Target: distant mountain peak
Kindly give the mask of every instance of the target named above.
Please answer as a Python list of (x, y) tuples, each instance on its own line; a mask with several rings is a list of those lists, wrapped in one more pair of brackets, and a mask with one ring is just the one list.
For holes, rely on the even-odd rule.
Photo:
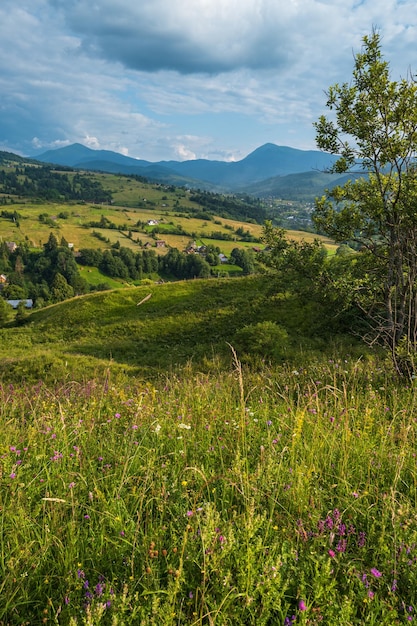
[(309, 151), (268, 143), (263, 144), (240, 161), (231, 162), (200, 159), (185, 161), (163, 161), (154, 163), (129, 157), (116, 152), (105, 150), (95, 150), (78, 143), (54, 150), (50, 150), (36, 157), (39, 161), (82, 169), (143, 176), (155, 181), (216, 191), (238, 192), (255, 183), (277, 176), (307, 172), (314, 170), (323, 171), (329, 168), (336, 159), (331, 155), (318, 151)]

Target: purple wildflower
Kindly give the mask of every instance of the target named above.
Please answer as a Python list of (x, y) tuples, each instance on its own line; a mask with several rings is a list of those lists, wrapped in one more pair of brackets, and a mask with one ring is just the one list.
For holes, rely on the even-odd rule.
[(302, 600), (300, 600), (298, 604), (298, 608), (300, 611), (304, 611), (307, 610), (307, 607), (304, 601)]
[(94, 591), (95, 591), (96, 596), (100, 597), (103, 593), (103, 592), (105, 585), (99, 582), (95, 587)]
[(380, 578), (382, 575), (382, 574), (377, 568), (373, 568), (370, 570), (372, 575), (376, 578)]
[(344, 553), (346, 551), (347, 547), (347, 543), (346, 539), (341, 539), (338, 543), (336, 547), (336, 551), (340, 553)]

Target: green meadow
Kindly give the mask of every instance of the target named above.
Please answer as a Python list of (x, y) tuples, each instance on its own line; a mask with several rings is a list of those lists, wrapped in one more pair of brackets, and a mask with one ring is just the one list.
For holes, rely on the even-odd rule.
[(31, 312), (23, 325), (0, 329), (0, 432), (0, 624), (177, 625), (401, 625), (413, 620), (417, 593), (417, 542), (416, 391), (413, 383), (398, 382), (383, 355), (332, 331), (329, 310), (277, 290), (272, 275), (230, 279), (199, 280), (159, 285), (149, 284), (87, 295)]

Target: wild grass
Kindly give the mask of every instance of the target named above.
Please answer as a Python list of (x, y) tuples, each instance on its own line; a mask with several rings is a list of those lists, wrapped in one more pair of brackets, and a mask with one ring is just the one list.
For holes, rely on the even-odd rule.
[(28, 386), (3, 385), (0, 391), (0, 468), (0, 624), (7, 624), (216, 625), (323, 625), (402, 624), (413, 619), (417, 599), (416, 436), (416, 391), (413, 385), (398, 387), (377, 363), (346, 358), (319, 359), (315, 363), (245, 370), (235, 356), (231, 367), (204, 374), (187, 367), (153, 380), (117, 378), (112, 374), (92, 382)]
[(31, 312), (24, 326), (11, 326), (0, 329), (0, 379), (4, 382), (36, 382), (40, 379), (50, 382), (69, 380), (81, 381), (102, 374), (105, 369), (124, 371), (134, 376), (155, 374), (189, 362), (199, 371), (210, 371), (213, 355), (222, 360), (227, 368), (230, 363), (229, 343), (239, 349), (242, 358), (262, 361), (262, 352), (267, 346), (260, 347), (256, 355), (250, 342), (242, 346), (238, 336), (244, 326), (267, 322), (282, 326), (288, 334), (288, 341), (273, 353), (278, 360), (298, 362), (300, 351), (308, 349), (307, 359), (314, 357), (316, 350), (325, 350), (334, 341), (329, 333), (332, 323), (331, 312), (320, 305), (298, 297), (282, 294), (271, 301), (271, 296), (276, 290), (272, 276), (250, 276), (230, 279), (225, 278), (145, 285), (89, 294)]

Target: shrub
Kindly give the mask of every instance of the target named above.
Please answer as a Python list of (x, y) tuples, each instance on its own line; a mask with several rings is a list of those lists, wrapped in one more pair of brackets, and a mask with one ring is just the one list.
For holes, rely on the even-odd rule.
[(278, 360), (282, 358), (288, 347), (289, 339), (287, 331), (282, 326), (271, 321), (265, 321), (245, 326), (236, 333), (235, 338), (235, 346), (237, 350), (245, 354), (260, 356), (268, 360)]

